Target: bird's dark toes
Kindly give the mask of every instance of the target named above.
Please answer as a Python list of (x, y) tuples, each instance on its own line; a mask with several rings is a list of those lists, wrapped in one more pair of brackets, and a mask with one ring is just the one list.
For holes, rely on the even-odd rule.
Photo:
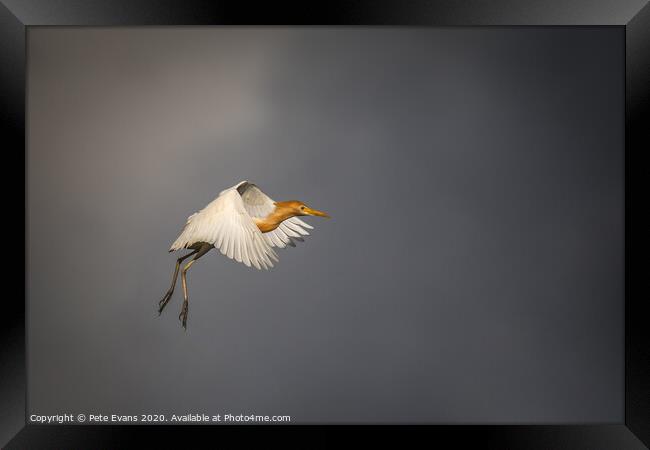
[(179, 315), (179, 319), (181, 322), (184, 329), (186, 329), (186, 325), (188, 313), (188, 306), (187, 304), (183, 304), (181, 311)]
[(159, 308), (159, 316), (171, 298), (171, 294), (169, 294), (169, 293), (165, 295), (162, 300), (160, 300), (158, 304)]

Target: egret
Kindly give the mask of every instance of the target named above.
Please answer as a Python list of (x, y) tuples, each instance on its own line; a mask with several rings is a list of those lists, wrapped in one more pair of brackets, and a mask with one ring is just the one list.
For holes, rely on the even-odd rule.
[(277, 262), (278, 258), (272, 247), (283, 248), (304, 241), (303, 237), (309, 235), (308, 229), (314, 228), (297, 217), (302, 216), (317, 216), (329, 218), (328, 214), (311, 208), (299, 201), (287, 201), (275, 202), (255, 185), (246, 181), (241, 182), (221, 192), (219, 196), (199, 211), (189, 216), (181, 233), (171, 246), (169, 252), (185, 249), (193, 250), (177, 259), (170, 288), (159, 303), (159, 315), (172, 297), (182, 262), (188, 258), (194, 256), (180, 271), (184, 298), (179, 318), (186, 330), (188, 310), (187, 272), (198, 259), (214, 248), (219, 249), (221, 253), (229, 258), (259, 270), (273, 268), (273, 260)]

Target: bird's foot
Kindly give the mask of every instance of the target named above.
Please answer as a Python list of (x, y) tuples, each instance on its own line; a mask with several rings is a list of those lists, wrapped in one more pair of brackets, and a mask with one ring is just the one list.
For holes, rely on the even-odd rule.
[(186, 329), (186, 325), (188, 313), (188, 303), (189, 302), (185, 301), (182, 306), (182, 307), (181, 311), (179, 315), (179, 319), (182, 323), (183, 328)]
[(169, 293), (166, 293), (162, 300), (158, 303), (159, 307), (159, 311), (158, 309), (159, 315), (160, 315), (167, 304), (170, 300), (172, 296), (173, 293), (171, 292), (167, 292)]

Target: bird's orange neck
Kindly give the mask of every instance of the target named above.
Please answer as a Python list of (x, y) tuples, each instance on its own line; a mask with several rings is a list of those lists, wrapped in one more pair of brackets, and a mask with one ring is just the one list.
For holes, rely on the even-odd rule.
[(262, 233), (266, 233), (275, 230), (281, 223), (289, 218), (296, 216), (295, 212), (291, 208), (286, 208), (278, 204), (272, 212), (267, 216), (263, 218), (254, 218), (255, 223)]

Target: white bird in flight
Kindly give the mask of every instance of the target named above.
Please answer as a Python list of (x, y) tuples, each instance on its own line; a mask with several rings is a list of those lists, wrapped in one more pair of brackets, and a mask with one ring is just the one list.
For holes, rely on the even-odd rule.
[(254, 184), (243, 181), (221, 192), (219, 196), (201, 210), (189, 216), (181, 233), (171, 246), (170, 252), (189, 248), (191, 252), (177, 259), (171, 285), (169, 289), (159, 304), (159, 315), (171, 298), (174, 290), (181, 264), (187, 257), (194, 256), (182, 270), (181, 275), (184, 299), (179, 318), (186, 330), (188, 310), (188, 298), (186, 274), (193, 263), (213, 248), (218, 248), (222, 254), (246, 265), (258, 269), (273, 267), (273, 260), (279, 261), (273, 247), (284, 248), (288, 245), (295, 247), (295, 241), (304, 241), (303, 236), (309, 235), (308, 229), (314, 228), (297, 217), (310, 216), (330, 217), (326, 213), (312, 209), (298, 201), (276, 202), (266, 195)]

